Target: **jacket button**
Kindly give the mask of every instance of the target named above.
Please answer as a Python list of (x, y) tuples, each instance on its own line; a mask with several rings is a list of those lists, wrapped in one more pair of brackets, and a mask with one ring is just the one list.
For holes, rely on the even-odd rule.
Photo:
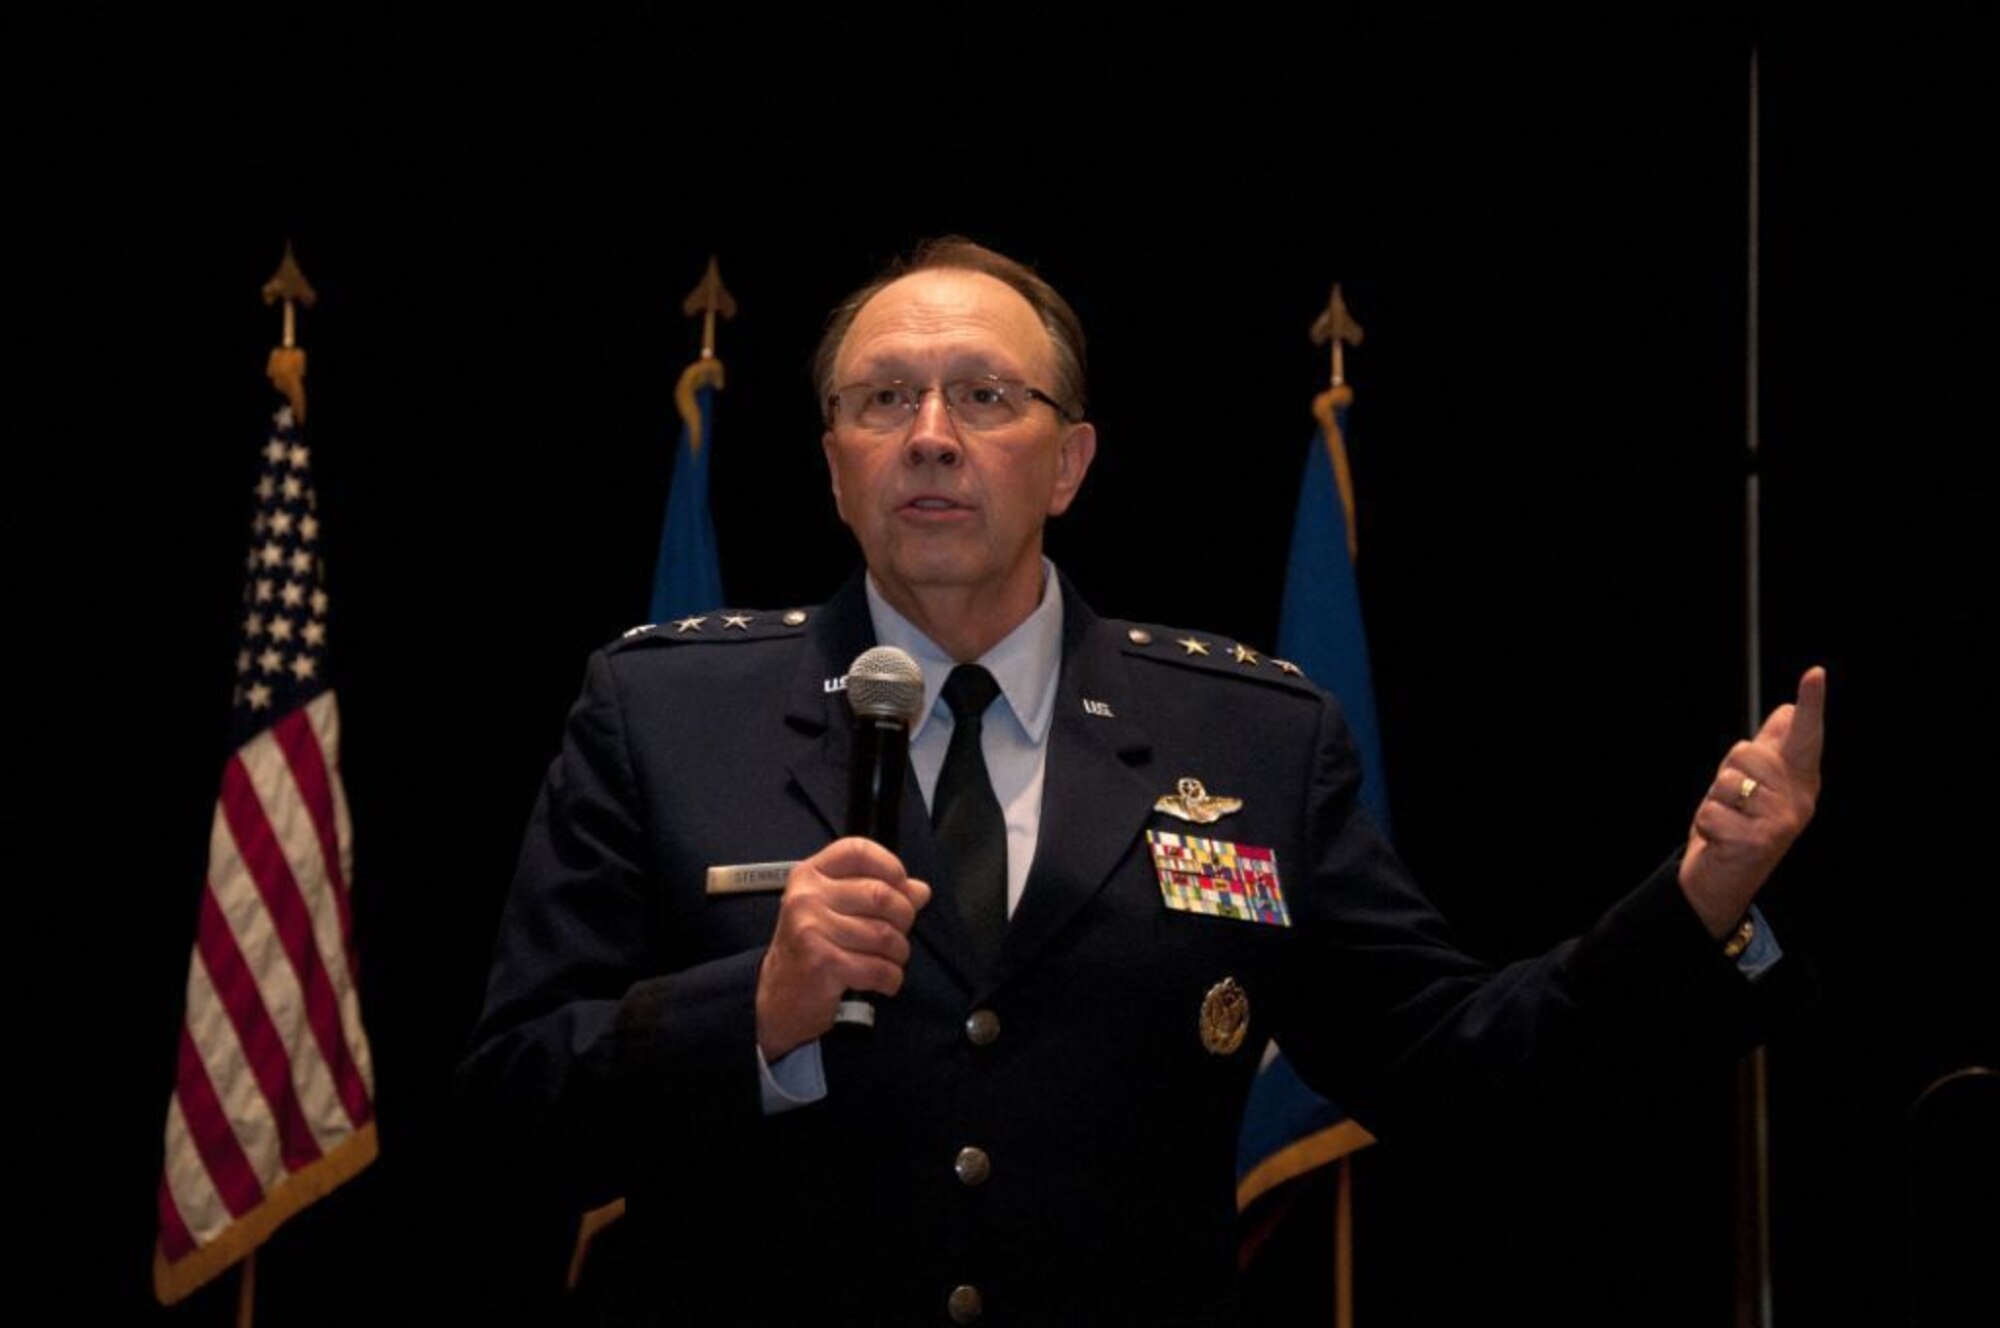
[(990, 1176), (992, 1168), (989, 1156), (984, 1150), (973, 1145), (960, 1149), (955, 1159), (954, 1170), (959, 1180), (967, 1186), (976, 1186), (985, 1182)]
[(986, 1046), (995, 1042), (1000, 1034), (1000, 1019), (992, 1009), (982, 1008), (974, 1011), (965, 1021), (964, 1028), (968, 1041), (978, 1046)]
[(952, 1323), (960, 1325), (973, 1324), (983, 1314), (983, 1299), (977, 1288), (969, 1285), (961, 1285), (953, 1289), (947, 1300), (947, 1310)]

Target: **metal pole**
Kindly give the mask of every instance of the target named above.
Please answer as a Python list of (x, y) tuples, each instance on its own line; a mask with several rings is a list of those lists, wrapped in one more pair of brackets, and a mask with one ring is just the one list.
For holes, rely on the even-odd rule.
[[(1756, 733), (1763, 715), (1761, 630), (1760, 421), (1760, 90), (1757, 54), (1753, 46), (1748, 71), (1747, 156), (1748, 163), (1746, 273), (1745, 383), (1744, 600), (1745, 733)], [(1773, 1321), (1770, 1225), (1768, 1071), (1765, 1048), (1755, 1048), (1739, 1064), (1737, 1080), (1737, 1255), (1735, 1317), (1739, 1328), (1771, 1328)]]

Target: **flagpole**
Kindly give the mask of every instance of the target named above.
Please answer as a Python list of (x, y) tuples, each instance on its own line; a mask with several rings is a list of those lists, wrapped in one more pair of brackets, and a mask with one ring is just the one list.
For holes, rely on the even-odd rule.
[(1335, 1328), (1354, 1328), (1353, 1203), (1353, 1156), (1344, 1156), (1336, 1162), (1335, 1243)]
[[(1346, 522), (1347, 550), (1350, 562), (1358, 550), (1358, 541), (1352, 482), (1339, 415), (1340, 407), (1353, 398), (1345, 377), (1344, 348), (1361, 345), (1366, 333), (1346, 307), (1340, 283), (1333, 283), (1326, 306), (1309, 332), (1315, 344), (1330, 345), (1330, 384), (1314, 403), (1314, 414), (1318, 418), (1329, 453)], [(1334, 1328), (1354, 1328), (1353, 1161), (1350, 1150), (1334, 1163), (1336, 1188), (1334, 1222)], [(1379, 768), (1373, 774), (1380, 781)]]
[(244, 1259), (239, 1280), (235, 1322), (235, 1328), (253, 1328), (256, 1293), (256, 1252), (254, 1248)]
[[(1756, 733), (1763, 713), (1761, 620), (1760, 241), (1760, 90), (1757, 54), (1753, 45), (1748, 70), (1745, 380), (1744, 597), (1745, 733)], [(1768, 1067), (1765, 1049), (1759, 1046), (1738, 1062), (1736, 1097), (1737, 1173), (1736, 1195), (1737, 1229), (1735, 1321), (1739, 1328), (1771, 1328), (1773, 1317), (1770, 1222)]]

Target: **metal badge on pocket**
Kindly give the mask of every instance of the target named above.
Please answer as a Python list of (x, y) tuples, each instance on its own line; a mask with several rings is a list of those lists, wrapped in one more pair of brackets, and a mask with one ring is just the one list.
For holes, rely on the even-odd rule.
[(1226, 977), (1208, 990), (1202, 1002), (1200, 1013), (1200, 1034), (1203, 1045), (1211, 1053), (1220, 1056), (1231, 1055), (1241, 1046), (1245, 1038), (1250, 1016), (1247, 992), (1231, 977)]

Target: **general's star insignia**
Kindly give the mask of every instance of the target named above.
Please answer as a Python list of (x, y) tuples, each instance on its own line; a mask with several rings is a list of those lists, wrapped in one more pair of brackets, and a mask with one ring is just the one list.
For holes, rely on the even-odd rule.
[(676, 621), (675, 625), (677, 633), (684, 633), (692, 631), (698, 632), (706, 620), (706, 616), (692, 616)]
[(722, 616), (725, 630), (730, 629), (747, 630), (749, 624), (753, 619), (751, 615), (739, 614), (730, 614)]
[(1192, 656), (1196, 655), (1205, 656), (1209, 655), (1208, 643), (1202, 641), (1190, 636), (1178, 639), (1177, 643), (1183, 648), (1187, 655)]
[(1259, 662), (1259, 654), (1239, 643), (1234, 646), (1230, 653), (1239, 664), (1254, 665)]
[(1289, 661), (1273, 657), (1270, 662), (1284, 673), (1293, 676), (1303, 676), (1302, 671), (1299, 666)]
[(1242, 809), (1243, 803), (1241, 798), (1208, 795), (1201, 781), (1191, 777), (1183, 777), (1178, 782), (1177, 793), (1160, 797), (1155, 804), (1155, 810), (1195, 824), (1211, 824)]

